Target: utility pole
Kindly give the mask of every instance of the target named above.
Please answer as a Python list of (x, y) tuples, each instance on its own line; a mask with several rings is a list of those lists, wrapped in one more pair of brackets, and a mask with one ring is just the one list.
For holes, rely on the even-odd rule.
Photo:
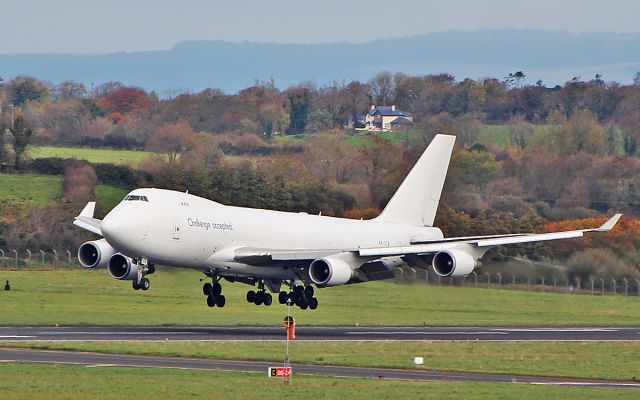
[(13, 104), (8, 106), (11, 107), (11, 128), (13, 134), (14, 128), (14, 110), (15, 106)]

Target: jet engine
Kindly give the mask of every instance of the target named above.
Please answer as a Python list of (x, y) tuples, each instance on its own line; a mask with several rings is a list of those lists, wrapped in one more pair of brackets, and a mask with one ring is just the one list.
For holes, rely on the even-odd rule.
[(433, 258), (432, 265), (435, 273), (440, 276), (445, 277), (461, 277), (469, 275), (478, 265), (478, 263), (472, 255), (464, 251), (455, 249), (438, 252)]
[(349, 263), (341, 259), (332, 257), (327, 257), (314, 260), (310, 265), (309, 270), (309, 277), (316, 285), (324, 287), (341, 285), (347, 283), (352, 277), (354, 273)]
[(112, 255), (109, 259), (107, 266), (108, 271), (111, 276), (116, 279), (123, 280), (133, 280), (137, 279), (139, 266), (138, 264), (134, 263), (132, 259), (120, 253), (117, 253)]
[(109, 245), (105, 239), (101, 239), (99, 240), (86, 242), (79, 247), (78, 252), (78, 259), (81, 265), (86, 268), (93, 268), (97, 267), (101, 268), (106, 267), (110, 258), (116, 251)]

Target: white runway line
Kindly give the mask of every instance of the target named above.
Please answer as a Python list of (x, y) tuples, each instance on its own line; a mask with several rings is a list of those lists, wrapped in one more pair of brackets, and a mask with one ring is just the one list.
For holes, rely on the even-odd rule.
[(344, 334), (355, 335), (435, 335), (501, 335), (506, 335), (509, 333), (496, 331), (486, 332), (460, 331), (444, 331), (438, 332), (428, 331), (430, 332), (422, 331), (349, 331)]
[(33, 338), (37, 336), (21, 335), (0, 335), (0, 339), (18, 339), (29, 338)]

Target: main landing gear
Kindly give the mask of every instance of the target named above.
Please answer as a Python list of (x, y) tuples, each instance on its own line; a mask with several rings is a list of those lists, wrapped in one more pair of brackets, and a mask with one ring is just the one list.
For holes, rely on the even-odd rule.
[(316, 297), (314, 297), (314, 289), (311, 285), (303, 286), (299, 285), (295, 287), (292, 283), (290, 286), (291, 288), (290, 292), (280, 291), (278, 298), (280, 304), (286, 304), (289, 302), (296, 305), (302, 309), (302, 310), (306, 310), (308, 308), (315, 310), (318, 306), (318, 301)]
[(135, 290), (140, 290), (147, 291), (150, 287), (150, 280), (144, 276), (151, 274), (155, 272), (155, 268), (153, 264), (149, 264), (144, 260), (140, 261), (140, 265), (137, 270), (137, 278), (132, 280), (132, 288)]
[(273, 298), (271, 294), (267, 292), (265, 288), (264, 281), (260, 281), (258, 284), (258, 291), (251, 290), (247, 292), (246, 298), (248, 303), (253, 303), (258, 306), (261, 305), (269, 306), (273, 303)]
[(207, 282), (203, 286), (203, 293), (206, 297), (206, 302), (209, 307), (213, 307), (217, 306), (221, 308), (225, 306), (226, 302), (225, 296), (221, 294), (222, 290), (222, 286), (219, 282), (220, 278), (213, 276), (212, 279), (212, 283)]

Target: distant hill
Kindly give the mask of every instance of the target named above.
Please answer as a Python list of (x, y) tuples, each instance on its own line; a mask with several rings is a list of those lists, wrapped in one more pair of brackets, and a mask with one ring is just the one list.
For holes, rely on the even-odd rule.
[(208, 87), (216, 87), (232, 93), (253, 84), (256, 79), (265, 80), (274, 79), (277, 86), (283, 88), (305, 81), (312, 81), (322, 84), (335, 80), (366, 80), (383, 70), (412, 74), (451, 73), (458, 78), (505, 77), (508, 73), (523, 70), (529, 84), (541, 79), (548, 85), (563, 83), (576, 75), (589, 80), (597, 73), (603, 74), (604, 79), (628, 83), (640, 68), (640, 34), (590, 33), (576, 35), (558, 31), (522, 30), (483, 30), (433, 33), (412, 37), (375, 40), (367, 43), (290, 44), (208, 41), (193, 41), (177, 43), (171, 50), (145, 52), (77, 55), (63, 54), (0, 55), (0, 75), (7, 80), (15, 76), (25, 74), (56, 83), (65, 80), (76, 80), (87, 84), (115, 80), (162, 93), (169, 90), (182, 89), (198, 91)]

